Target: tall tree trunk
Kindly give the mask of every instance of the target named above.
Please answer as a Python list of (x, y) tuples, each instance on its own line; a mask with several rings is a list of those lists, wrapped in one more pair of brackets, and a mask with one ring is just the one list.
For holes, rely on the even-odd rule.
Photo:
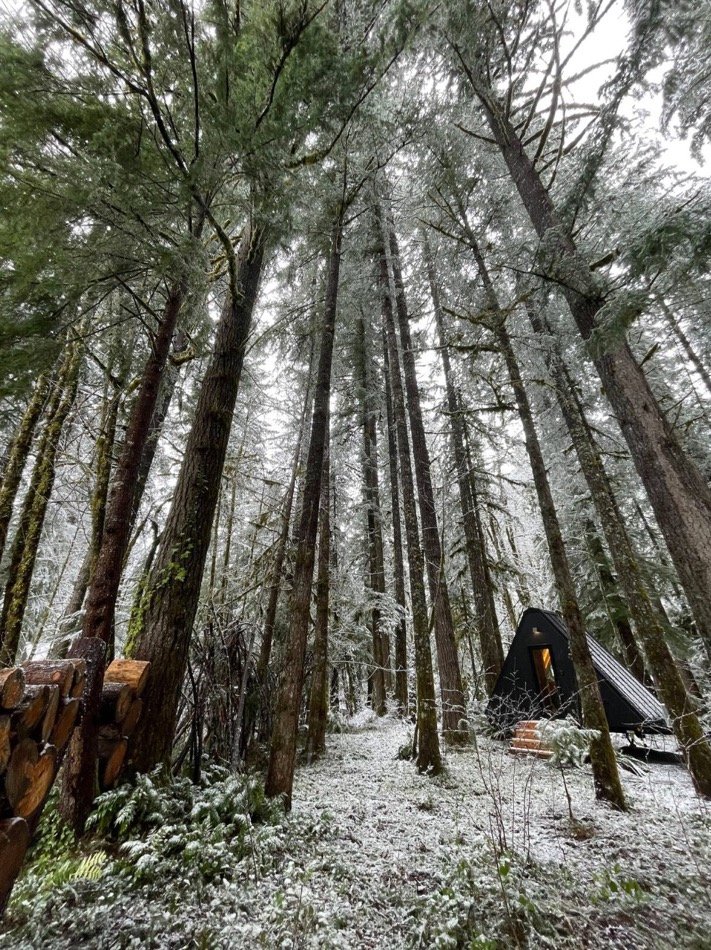
[(425, 435), (405, 291), (402, 277), (397, 240), (392, 223), (387, 221), (385, 239), (395, 290), (395, 301), (400, 334), (405, 385), (422, 530), (423, 546), (430, 593), (434, 610), (436, 642), (442, 703), (442, 722), (445, 739), (451, 742), (466, 742), (468, 738), (465, 703), (448, 589), (444, 567), (444, 554), (441, 545), (431, 477), (430, 457)]
[(424, 244), (428, 278), (440, 343), (440, 350), (445, 379), (447, 402), (462, 513), (466, 548), (474, 598), (477, 625), (487, 691), (491, 694), (495, 686), (504, 661), (503, 647), (494, 604), (492, 587), (487, 572), (487, 558), (485, 541), (477, 515), (477, 506), (472, 494), (473, 473), (468, 468), (462, 425), (461, 407), (454, 383), (451, 364), (433, 259), (427, 240)]
[(166, 418), (176, 389), (181, 367), (193, 357), (193, 351), (187, 342), (186, 334), (179, 331), (174, 334), (171, 351), (162, 373), (156, 402), (139, 462), (135, 488), (133, 496), (130, 520), (130, 532), (134, 528)]
[(403, 503), (403, 510), (408, 556), (414, 644), (417, 699), (417, 766), (422, 771), (430, 770), (434, 773), (441, 771), (442, 766), (437, 725), (435, 691), (424, 579), (424, 561), (419, 536), (414, 482), (410, 455), (405, 398), (402, 382), (393, 310), (394, 288), (388, 261), (388, 250), (384, 239), (380, 251), (380, 283), (383, 295), (382, 305), (387, 347), (389, 377), (392, 400), (392, 416), (398, 444), (398, 456)]
[(326, 728), (328, 713), (328, 641), (331, 552), (330, 545), (330, 509), (331, 489), (330, 474), (329, 421), (327, 417), (327, 434), (324, 454), (319, 517), (318, 563), (316, 589), (316, 613), (308, 723), (307, 744), (307, 761), (312, 761), (326, 752)]
[(369, 586), (375, 598), (371, 616), (371, 623), (373, 650), (373, 708), (378, 716), (382, 716), (387, 712), (385, 675), (389, 657), (385, 647), (385, 632), (382, 618), (381, 601), (385, 591), (382, 526), (379, 489), (377, 444), (376, 411), (372, 397), (372, 368), (370, 364), (371, 357), (365, 321), (361, 316), (357, 323), (358, 345), (357, 359), (361, 400), (361, 420), (363, 440), (363, 476), (366, 511), (368, 556), (369, 560)]
[(160, 384), (186, 290), (185, 280), (179, 280), (170, 290), (164, 308), (161, 321), (151, 342), (151, 351), (142, 371), (140, 386), (131, 411), (122, 448), (116, 464), (107, 506), (100, 546), (92, 579), (87, 595), (86, 607), (82, 628), (84, 637), (98, 636), (108, 644), (109, 654), (113, 650), (114, 614), (125, 556), (130, 538), (131, 520), (140, 465), (158, 398)]
[(157, 557), (154, 562), (146, 592), (143, 628), (137, 639), (135, 658), (152, 662), (155, 672), (150, 689), (147, 693), (141, 722), (133, 738), (133, 767), (139, 771), (147, 771), (169, 758), (174, 734), (177, 709), (183, 681), (220, 484), (240, 381), (246, 345), (261, 274), (265, 244), (265, 231), (257, 225), (246, 224), (235, 262), (234, 285), (227, 295), (217, 327), (213, 353), (201, 385), (192, 425)]
[(2, 561), (15, 500), (21, 481), (23, 472), (30, 450), (35, 429), (44, 407), (50, 390), (51, 374), (45, 372), (37, 379), (29, 402), (14, 433), (4, 459), (4, 463), (0, 485), (0, 561)]
[[(651, 594), (644, 580), (635, 549), (626, 526), (594, 436), (556, 340), (544, 319), (529, 303), (527, 307), (530, 322), (535, 332), (549, 340), (546, 357), (561, 411), (599, 518), (625, 600), (660, 695), (668, 710), (677, 739), (684, 753), (695, 784), (704, 795), (711, 791), (711, 748), (704, 738), (703, 729), (696, 714), (696, 705), (688, 694), (682, 673), (666, 641), (663, 619), (655, 607)], [(626, 636), (628, 631), (622, 630), (620, 636)], [(639, 667), (634, 674), (639, 676)]]
[(58, 659), (66, 657), (69, 647), (71, 635), (79, 628), (78, 616), (83, 604), (86, 592), (98, 558), (104, 526), (118, 415), (121, 401), (121, 386), (117, 383), (111, 396), (106, 395), (105, 400), (100, 431), (96, 446), (96, 472), (94, 489), (91, 498), (91, 534), (89, 544), (74, 582), (71, 595), (63, 613), (61, 637), (53, 643), (49, 652), (50, 657)]
[(627, 342), (607, 342), (599, 318), (606, 300), (600, 281), (576, 246), (533, 164), (500, 103), (482, 78), (468, 70), (468, 76), (482, 104), (491, 130), (541, 243), (541, 258), (549, 278), (559, 283), (581, 336), (585, 341), (630, 450), (631, 456), (646, 490), (694, 616), (700, 634), (711, 656), (711, 523), (711, 490), (702, 473), (684, 451), (658, 404), (643, 372)]
[(281, 517), (282, 524), (269, 577), (269, 595), (264, 619), (261, 645), (257, 669), (257, 682), (264, 685), (271, 656), (275, 624), (285, 560), (289, 547), (289, 540), (297, 481), (302, 459), (302, 449), (305, 433), (308, 426), (309, 414), (312, 398), (312, 379), (315, 355), (314, 334), (312, 334), (307, 383), (292, 463), (290, 481), (285, 498)]
[(409, 710), (407, 656), (407, 637), (405, 583), (399, 486), (400, 481), (397, 451), (397, 438), (395, 428), (390, 379), (390, 370), (387, 339), (383, 328), (383, 344), (385, 375), (385, 396), (388, 442), (389, 471), (391, 495), (391, 508), (394, 587), (396, 603), (400, 609), (400, 613), (395, 630), (395, 695), (398, 711), (401, 715), (407, 715)]
[(551, 490), (547, 472), (530, 405), (503, 313), (484, 261), (473, 235), (469, 235), (470, 243), (484, 287), (487, 305), (494, 323), (493, 328), (505, 362), (525, 436), (526, 448), (529, 458), (561, 609), (569, 632), (571, 655), (576, 674), (584, 723), (586, 727), (597, 731), (600, 736), (591, 743), (591, 758), (596, 795), (620, 809), (625, 809), (626, 805), (599, 687), (576, 594), (575, 587)]
[(69, 344), (47, 406), (45, 425), (38, 443), (36, 459), (11, 551), (9, 571), (0, 619), (0, 666), (12, 665), (15, 661), (42, 531), (54, 484), (56, 469), (55, 465), (61, 433), (75, 400), (83, 350), (79, 342)]
[(297, 748), (299, 713), (303, 688), (305, 655), (307, 642), (324, 453), (326, 448), (328, 413), (331, 388), (332, 359), (337, 307), (344, 207), (340, 206), (334, 226), (330, 251), (320, 352), (315, 388), (313, 415), (307, 465), (297, 538), (296, 558), (291, 598), (291, 614), (278, 690), (275, 720), (272, 735), (265, 791), (269, 797), (282, 796), (286, 809), (290, 810)]

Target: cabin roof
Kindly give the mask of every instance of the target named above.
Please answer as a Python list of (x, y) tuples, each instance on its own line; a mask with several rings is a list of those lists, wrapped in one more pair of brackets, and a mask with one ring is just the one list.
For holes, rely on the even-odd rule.
[[(667, 723), (667, 713), (665, 708), (644, 685), (639, 682), (630, 672), (591, 635), (587, 633), (587, 639), (594, 666), (599, 675), (609, 682), (638, 713), (644, 721)], [(557, 614), (540, 608), (528, 608), (543, 615), (565, 638), (569, 640), (569, 632), (565, 624)]]

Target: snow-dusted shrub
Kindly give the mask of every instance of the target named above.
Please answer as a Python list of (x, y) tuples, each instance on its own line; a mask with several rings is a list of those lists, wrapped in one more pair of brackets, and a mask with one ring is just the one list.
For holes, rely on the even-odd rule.
[(246, 859), (256, 871), (264, 858), (268, 866), (273, 859), (270, 849), (280, 847), (280, 837), (271, 830), (284, 817), (280, 804), (265, 797), (261, 782), (252, 775), (235, 775), (221, 767), (211, 767), (204, 771), (202, 784), (194, 785), (186, 778), (173, 779), (158, 770), (100, 796), (87, 827), (94, 836), (77, 846), (54, 806), (47, 809), (42, 823), (38, 841), (14, 894), (9, 915), (11, 922), (31, 934), (40, 934), (48, 916), (75, 913), (79, 901), (88, 918), (94, 905), (100, 914), (108, 902), (139, 888), (144, 895), (160, 891), (163, 897), (172, 892), (177, 902), (186, 889), (199, 893), (214, 882), (229, 882)]
[(568, 767), (581, 767), (589, 751), (591, 742), (599, 737), (600, 733), (596, 730), (582, 728), (571, 718), (547, 721), (539, 726), (541, 737), (553, 749), (553, 755), (549, 761), (561, 768)]

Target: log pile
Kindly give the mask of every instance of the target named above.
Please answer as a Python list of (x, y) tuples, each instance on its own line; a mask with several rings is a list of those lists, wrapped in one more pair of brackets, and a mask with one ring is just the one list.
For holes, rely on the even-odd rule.
[(107, 667), (104, 677), (100, 709), (99, 752), (99, 783), (102, 791), (113, 788), (117, 783), (127, 759), (130, 739), (140, 719), (143, 707), (142, 695), (148, 682), (150, 663), (117, 658)]
[(79, 715), (82, 694), (86, 677), (86, 665), (83, 660), (32, 660), (18, 667), (0, 670), (0, 913), (4, 907), (21, 864), (42, 807), (48, 796)]
[[(0, 669), (0, 916), (4, 909), (45, 803), (81, 713), (87, 679), (87, 662), (79, 655), (69, 659), (30, 661), (17, 668)], [(150, 663), (117, 658), (108, 666), (104, 674), (99, 713), (99, 785), (102, 790), (114, 788), (126, 761), (130, 739), (139, 721), (143, 707), (142, 695), (147, 685)], [(76, 653), (81, 654), (86, 640), (79, 640)]]

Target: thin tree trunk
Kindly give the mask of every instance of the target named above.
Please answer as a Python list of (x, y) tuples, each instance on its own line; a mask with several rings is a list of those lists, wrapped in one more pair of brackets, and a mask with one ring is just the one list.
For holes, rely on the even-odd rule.
[[(673, 728), (697, 788), (704, 794), (711, 792), (711, 749), (696, 714), (696, 705), (688, 694), (682, 674), (666, 640), (663, 620), (655, 606), (650, 592), (643, 578), (637, 555), (625, 524), (598, 447), (572, 380), (553, 337), (547, 360), (554, 383), (560, 407), (601, 524), (636, 632), (641, 643), (660, 695), (671, 717)], [(529, 319), (536, 334), (550, 334), (550, 329), (539, 314), (528, 304)], [(628, 630), (622, 629), (619, 634), (626, 638)], [(636, 676), (642, 670), (638, 666)]]
[(299, 471), (301, 467), (303, 440), (308, 425), (312, 394), (311, 384), (315, 352), (313, 333), (312, 338), (306, 389), (292, 464), (290, 480), (283, 506), (281, 531), (278, 539), (273, 563), (270, 570), (269, 587), (269, 596), (265, 613), (259, 659), (257, 669), (257, 682), (261, 685), (265, 682), (271, 656), (275, 624), (285, 560), (289, 547), (289, 540), (296, 487)]
[(443, 733), (446, 740), (452, 742), (468, 742), (468, 728), (466, 720), (466, 709), (448, 589), (444, 568), (444, 556), (441, 544), (431, 476), (430, 457), (425, 435), (408, 314), (396, 235), (391, 223), (387, 221), (385, 239), (395, 290), (395, 300), (402, 350), (402, 357), (415, 472), (418, 494), (426, 568), (435, 621), (435, 639), (437, 650), (442, 708)]
[(175, 727), (177, 709), (184, 676), (220, 484), (240, 381), (245, 351), (260, 279), (265, 245), (265, 231), (250, 223), (245, 228), (235, 262), (234, 286), (228, 292), (217, 328), (213, 352), (201, 386), (192, 426), (159, 549), (146, 591), (142, 630), (138, 637), (135, 653), (137, 659), (151, 661), (156, 672), (146, 696), (142, 718), (133, 740), (133, 768), (144, 772), (169, 759)]
[(333, 231), (329, 260), (324, 312), (309, 450), (297, 539), (296, 559), (291, 599), (291, 614), (278, 690), (275, 721), (272, 733), (269, 762), (265, 786), (268, 797), (282, 796), (286, 810), (290, 810), (297, 746), (298, 726), (304, 677), (304, 668), (315, 557), (315, 551), (324, 454), (326, 445), (334, 337), (337, 307), (344, 208), (340, 206)]
[(185, 281), (175, 283), (168, 295), (161, 320), (151, 344), (151, 351), (142, 372), (140, 387), (131, 410), (124, 441), (114, 472), (96, 565), (88, 592), (82, 630), (85, 637), (98, 636), (108, 644), (109, 653), (113, 650), (114, 615), (126, 550), (130, 539), (131, 521), (139, 469), (158, 398), (159, 388), (177, 321), (186, 291)]
[(397, 438), (399, 467), (403, 501), (403, 509), (408, 556), (415, 656), (417, 703), (416, 729), (417, 737), (417, 766), (422, 771), (430, 770), (434, 773), (441, 771), (442, 765), (437, 725), (435, 690), (424, 579), (424, 562), (419, 536), (414, 482), (410, 455), (405, 398), (402, 381), (393, 310), (394, 289), (388, 261), (387, 244), (382, 242), (380, 258), (380, 282), (383, 295), (382, 304), (387, 346), (389, 377), (392, 400), (392, 418)]
[(387, 712), (385, 673), (388, 666), (384, 640), (385, 636), (382, 619), (381, 600), (385, 593), (382, 526), (379, 491), (376, 420), (371, 392), (372, 382), (372, 373), (365, 321), (361, 316), (356, 329), (358, 336), (358, 350), (357, 357), (361, 402), (361, 418), (363, 441), (363, 474), (369, 566), (368, 584), (375, 597), (371, 618), (373, 653), (372, 683), (373, 687), (373, 709), (380, 717)]
[(179, 331), (174, 334), (170, 355), (161, 376), (158, 395), (141, 455), (132, 502), (130, 525), (130, 532), (132, 532), (136, 522), (165, 421), (167, 417), (180, 374), (180, 367), (194, 356), (192, 350), (186, 343), (186, 335)]
[(494, 604), (492, 587), (487, 572), (487, 557), (485, 541), (479, 522), (476, 502), (472, 495), (473, 474), (468, 467), (462, 427), (461, 408), (454, 382), (438, 288), (431, 250), (425, 240), (425, 256), (431, 294), (440, 343), (440, 350), (445, 379), (447, 402), (462, 513), (466, 548), (474, 598), (477, 625), (487, 691), (491, 694), (495, 686), (504, 661), (503, 647)]
[(30, 450), (35, 429), (47, 400), (50, 389), (51, 374), (45, 372), (36, 381), (31, 398), (10, 443), (5, 457), (0, 488), (0, 561), (2, 560), (15, 501)]
[(468, 76), (482, 104), (491, 130), (541, 243), (543, 263), (548, 269), (550, 279), (559, 283), (582, 338), (588, 342), (588, 348), (629, 448), (631, 456), (646, 490), (694, 616), (700, 634), (711, 657), (711, 530), (711, 490), (702, 473), (684, 451), (658, 404), (641, 367), (636, 361), (627, 341), (607, 343), (598, 317), (606, 302), (599, 280), (577, 248), (503, 108), (483, 79), (468, 71)]
[(38, 444), (36, 460), (17, 529), (12, 545), (8, 578), (0, 619), (0, 666), (9, 666), (15, 662), (43, 527), (54, 484), (56, 469), (55, 465), (62, 429), (75, 401), (83, 348), (76, 342), (69, 345), (47, 406), (47, 419)]
[(407, 664), (407, 636), (405, 583), (399, 486), (400, 481), (397, 448), (397, 439), (391, 393), (389, 356), (385, 330), (383, 330), (383, 345), (385, 372), (385, 394), (391, 500), (391, 515), (393, 535), (393, 565), (395, 598), (401, 613), (395, 631), (395, 696), (399, 713), (404, 716), (408, 714), (409, 708)]
[(50, 657), (60, 659), (66, 657), (69, 647), (71, 635), (80, 627), (78, 616), (81, 610), (89, 583), (94, 571), (100, 548), (105, 518), (118, 416), (121, 399), (120, 385), (116, 384), (112, 395), (105, 402), (100, 433), (96, 445), (96, 478), (91, 500), (91, 508), (92, 520), (90, 541), (72, 589), (72, 593), (63, 614), (61, 637), (52, 646), (49, 652)]
[[(329, 604), (331, 555), (330, 546), (330, 502), (331, 498), (329, 432), (327, 432), (324, 455), (319, 520), (318, 563), (316, 589), (316, 613), (308, 723), (307, 744), (306, 748), (308, 761), (312, 761), (324, 754), (326, 750), (326, 728), (328, 713), (328, 650)], [(330, 422), (327, 418), (327, 431)]]
[(576, 594), (575, 587), (551, 490), (547, 472), (530, 405), (520, 372), (517, 359), (506, 326), (505, 318), (477, 243), (470, 233), (469, 240), (484, 287), (487, 305), (494, 323), (494, 329), (507, 369), (524, 432), (526, 444), (561, 608), (570, 635), (570, 648), (578, 685), (584, 723), (586, 727), (597, 731), (599, 735), (591, 744), (591, 758), (596, 796), (609, 802), (616, 808), (625, 809), (626, 804), (598, 683)]

